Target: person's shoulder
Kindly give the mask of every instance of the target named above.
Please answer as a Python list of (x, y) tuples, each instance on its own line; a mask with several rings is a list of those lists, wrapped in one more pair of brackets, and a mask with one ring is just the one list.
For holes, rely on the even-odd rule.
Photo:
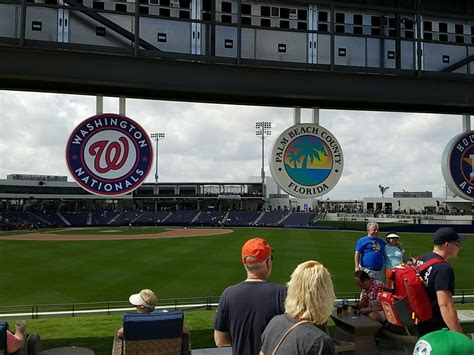
[(284, 324), (289, 323), (289, 316), (285, 313), (283, 314), (276, 315), (270, 320), (269, 325), (269, 327), (274, 326), (281, 324)]
[(369, 237), (367, 236), (363, 236), (359, 238), (356, 243), (356, 248), (359, 248), (366, 244)]
[(315, 344), (319, 344), (321, 342), (325, 342), (332, 343), (332, 340), (330, 336), (316, 325), (308, 322), (309, 323), (302, 324), (301, 327), (301, 332), (307, 334), (311, 334), (312, 340)]
[(239, 291), (243, 286), (243, 282), (240, 283), (228, 286), (222, 293), (221, 297), (225, 297)]
[(449, 265), (441, 256), (433, 252), (429, 252), (419, 257), (418, 260), (424, 262), (422, 263), (429, 261), (433, 259), (438, 259), (441, 261), (437, 264), (444, 264)]
[(258, 288), (256, 288), (256, 291), (259, 292), (269, 295), (281, 295), (284, 297), (286, 297), (287, 290), (286, 286), (268, 281), (269, 282), (259, 283), (260, 284)]
[(430, 260), (431, 259), (435, 257), (439, 257), (438, 255), (432, 252), (428, 252), (420, 256), (417, 260), (423, 263)]
[(276, 283), (270, 282), (270, 281), (265, 284), (267, 284), (269, 288), (273, 288), (277, 290), (286, 290), (286, 286)]
[(435, 270), (452, 270), (452, 268), (450, 264), (439, 255), (433, 252), (430, 252), (425, 254), (418, 258), (418, 260), (417, 265), (420, 266), (429, 261), (433, 259), (439, 259), (439, 262), (436, 263), (432, 265), (432, 269)]

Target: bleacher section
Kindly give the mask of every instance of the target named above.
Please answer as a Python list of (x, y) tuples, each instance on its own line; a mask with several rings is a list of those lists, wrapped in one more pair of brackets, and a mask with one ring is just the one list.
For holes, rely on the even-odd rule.
[(184, 225), (182, 226), (190, 225), (194, 218), (194, 217), (200, 212), (196, 210), (177, 210), (162, 223), (160, 224), (167, 225)]
[(276, 227), (299, 226), (308, 226), (312, 220), (318, 217), (317, 213), (278, 211), (259, 212), (255, 211), (207, 211), (189, 210), (167, 211), (122, 211), (66, 212), (0, 212), (0, 230), (64, 227), (111, 226), (127, 226), (131, 224), (135, 226), (209, 226), (213, 227), (226, 226), (257, 226)]
[(266, 212), (263, 216), (256, 224), (256, 225), (260, 226), (275, 227), (279, 225), (280, 221), (282, 221), (289, 213), (290, 215), (290, 211), (269, 211), (271, 212)]
[(227, 212), (221, 211), (201, 211), (201, 212), (197, 218), (197, 219), (192, 222), (192, 225), (201, 226), (211, 226), (213, 227), (222, 225), (222, 221), (226, 213)]
[(255, 222), (258, 218), (259, 217), (261, 212), (234, 211), (230, 211), (224, 223), (227, 226), (253, 226)]
[(130, 224), (134, 224), (135, 219), (136, 219), (144, 212), (142, 211), (126, 211), (122, 212), (117, 216), (113, 219), (109, 221), (108, 225), (119, 226), (125, 226)]
[(169, 211), (145, 211), (136, 219), (134, 223), (137, 225), (144, 226), (153, 226), (158, 225), (162, 223), (166, 220), (167, 216), (171, 214), (171, 212)]
[(87, 224), (87, 219), (89, 212), (61, 212), (61, 214), (70, 224), (70, 226), (77, 227), (82, 226), (86, 226)]
[(117, 217), (120, 212), (116, 211), (110, 211), (104, 210), (106, 211), (96, 211), (92, 212), (91, 223), (91, 225), (96, 226), (105, 226), (112, 220)]
[(293, 213), (284, 220), (281, 224), (281, 226), (308, 226), (312, 220), (316, 217), (317, 217), (317, 213), (305, 212), (300, 212), (298, 213)]

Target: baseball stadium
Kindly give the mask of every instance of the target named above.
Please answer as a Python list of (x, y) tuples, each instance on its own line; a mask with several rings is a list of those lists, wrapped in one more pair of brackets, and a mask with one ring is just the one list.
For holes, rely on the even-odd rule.
[[(353, 299), (359, 296), (352, 278), (354, 244), (364, 232), (368, 220), (380, 220), (381, 233), (398, 230), (406, 250), (414, 257), (430, 251), (432, 230), (451, 222), (458, 229), (472, 233), (472, 225), (459, 223), (460, 215), (449, 215), (448, 222), (442, 205), (439, 214), (427, 213), (393, 215), (362, 210), (365, 206), (341, 201), (290, 210), (285, 207), (262, 211), (261, 183), (216, 183), (144, 184), (129, 195), (109, 199), (87, 193), (64, 176), (16, 175), (0, 181), (2, 203), (0, 244), (2, 257), (7, 267), (0, 271), (3, 284), (0, 312), (5, 319), (28, 318), (28, 331), (41, 334), (43, 349), (74, 345), (92, 349), (98, 354), (110, 353), (114, 329), (121, 323), (121, 314), (131, 306), (126, 301), (130, 294), (144, 287), (153, 289), (159, 297), (159, 305), (165, 309), (183, 309), (193, 337), (193, 348), (213, 348), (212, 319), (220, 295), (227, 286), (241, 281), (244, 273), (240, 260), (240, 248), (251, 237), (264, 237), (273, 247), (275, 260), (271, 280), (284, 285), (296, 265), (306, 260), (318, 260), (330, 270), (338, 299)], [(469, 308), (474, 301), (471, 277), (471, 265), (465, 261), (474, 258), (474, 245), (464, 243), (459, 258), (451, 262), (456, 273), (456, 301), (460, 309)], [(68, 332), (56, 334), (57, 327), (69, 328)], [(83, 328), (93, 329), (94, 337)]]
[[(229, 285), (240, 284), (251, 270), (242, 251), (248, 239), (263, 237), (268, 254), (260, 261), (277, 287), (290, 289), (295, 266), (315, 259), (329, 270), (335, 294), (328, 303), (332, 311), (318, 327), (339, 354), (412, 354), (419, 339), (411, 332), (418, 324), (418, 315), (412, 311), (402, 328), (357, 312), (364, 296), (354, 271), (365, 266), (358, 262), (358, 241), (374, 230), (389, 242), (402, 242), (406, 259), (395, 265), (416, 270), (415, 280), (425, 289), (431, 268), (423, 283), (421, 272), (413, 264), (438, 245), (450, 248), (449, 265), (455, 275), (455, 292), (449, 293), (450, 319), (456, 317), (456, 329), (472, 337), (474, 330), (474, 304), (473, 265), (474, 138), (470, 116), (474, 111), (474, 5), (466, 0), (254, 0), (0, 0), (0, 89), (90, 96), (96, 100), (96, 114), (79, 123), (68, 137), (63, 171), (49, 175), (6, 168), (5, 178), (0, 176), (0, 255), (4, 266), (0, 270), (0, 354), (33, 355), (150, 354), (223, 355), (232, 353), (232, 340), (224, 348), (216, 338), (218, 313)], [(261, 175), (244, 181), (158, 181), (158, 142), (166, 135), (148, 132), (125, 114), (127, 98), (135, 99), (292, 108), (294, 124), (283, 128), (265, 162), (265, 140), (271, 133), (271, 121), (256, 122), (255, 132), (262, 145)], [(435, 197), (431, 191), (396, 191), (385, 197), (388, 186), (378, 185), (382, 197), (331, 199), (326, 196), (340, 181), (344, 165), (343, 147), (334, 134), (319, 124), (319, 109), (458, 115), (462, 126), (443, 151), (440, 170), (445, 181), (443, 197)], [(142, 289), (154, 290), (158, 298), (153, 316), (142, 316), (138, 310), (149, 303), (131, 303)], [(364, 155), (376, 154), (367, 137), (371, 129), (362, 122), (352, 141), (367, 145)], [(14, 352), (8, 351), (14, 328), (28, 334)], [(104, 114), (104, 97), (119, 98), (118, 113)], [(301, 123), (301, 108), (312, 110), (312, 123)], [(435, 244), (436, 232), (448, 226), (450, 235), (442, 234), (443, 245)], [(2, 134), (0, 165), (9, 153)], [(379, 291), (396, 293), (387, 283)], [(385, 259), (378, 243), (371, 248)], [(2, 100), (2, 112), (10, 108), (8, 100)], [(376, 315), (391, 313), (380, 305)], [(40, 156), (38, 146), (31, 146), (29, 151)], [(289, 334), (293, 326), (287, 330), (273, 352)], [(36, 169), (26, 161), (22, 169)], [(59, 158), (43, 155), (45, 162)], [(407, 295), (398, 306), (409, 304)], [(264, 175), (267, 163), (272, 176)], [(147, 330), (147, 319), (156, 322)], [(69, 115), (64, 111), (57, 115), (64, 119)], [(383, 273), (384, 267), (372, 270)]]

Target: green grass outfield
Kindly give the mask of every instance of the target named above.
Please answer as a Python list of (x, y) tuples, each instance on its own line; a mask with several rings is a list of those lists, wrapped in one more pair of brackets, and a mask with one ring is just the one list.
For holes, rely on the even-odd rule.
[[(329, 269), (333, 276), (336, 292), (357, 291), (352, 279), (354, 243), (361, 236), (360, 232), (291, 229), (238, 228), (233, 233), (217, 236), (146, 240), (75, 241), (13, 241), (0, 239), (0, 259), (3, 265), (0, 269), (0, 305), (70, 303), (127, 300), (130, 294), (144, 288), (152, 288), (161, 299), (199, 296), (218, 296), (227, 285), (241, 281), (245, 275), (240, 259), (241, 246), (249, 238), (259, 236), (269, 240), (275, 251), (274, 269), (270, 280), (284, 284), (297, 264), (309, 259), (319, 260)], [(456, 271), (456, 289), (474, 289), (472, 262), (474, 258), (474, 241), (470, 240), (463, 243), (458, 259), (450, 261)], [(412, 257), (432, 250), (431, 235), (402, 233), (401, 241)], [(118, 233), (148, 233), (164, 229), (125, 229)], [(82, 233), (75, 229), (74, 234)]]
[[(27, 331), (31, 333), (37, 333), (41, 335), (43, 349), (47, 349), (65, 346), (80, 346), (92, 349), (96, 355), (108, 355), (111, 351), (113, 340), (113, 336), (116, 330), (122, 324), (122, 316), (91, 316), (87, 317), (78, 317), (26, 320)], [(191, 332), (192, 344), (192, 349), (209, 348), (215, 347), (213, 336), (213, 322), (215, 311), (195, 311), (185, 312), (185, 323), (189, 328)], [(464, 333), (470, 333), (474, 332), (474, 324), (463, 324)], [(330, 318), (328, 324), (330, 333), (334, 334), (334, 325)], [(472, 305), (458, 305), (457, 309), (472, 309)], [(13, 320), (8, 323), (14, 325), (15, 321)]]

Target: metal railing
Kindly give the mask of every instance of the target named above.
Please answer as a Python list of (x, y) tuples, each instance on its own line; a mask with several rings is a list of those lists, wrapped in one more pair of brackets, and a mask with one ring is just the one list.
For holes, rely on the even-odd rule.
[[(62, 317), (71, 317), (89, 315), (113, 315), (136, 310), (126, 301), (110, 301), (106, 302), (97, 302), (57, 304), (20, 305), (4, 306), (0, 306), (0, 319), (23, 319), (28, 318), (32, 319)], [(166, 311), (181, 310), (185, 311), (202, 310), (211, 310), (217, 307), (219, 300), (219, 296), (209, 296), (205, 297), (196, 297), (184, 298), (164, 299), (160, 300), (160, 305), (155, 308), (158, 310)], [(459, 289), (453, 298), (455, 303), (466, 304), (474, 304), (474, 289)], [(359, 297), (359, 292), (338, 292), (336, 295), (336, 302), (344, 299), (350, 302), (356, 302)]]

